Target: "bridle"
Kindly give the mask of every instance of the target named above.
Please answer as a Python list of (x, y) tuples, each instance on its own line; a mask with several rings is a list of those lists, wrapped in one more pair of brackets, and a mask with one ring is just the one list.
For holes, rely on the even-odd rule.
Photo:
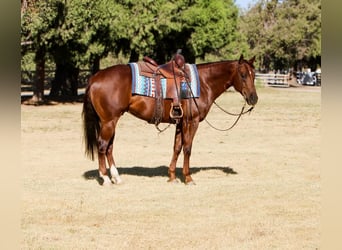
[(245, 112), (246, 103), (246, 99), (242, 108), (241, 107), (241, 112), (239, 114), (228, 112), (228, 111), (224, 109), (216, 103), (216, 101), (213, 102), (220, 110), (229, 115), (236, 116), (237, 116), (237, 118), (233, 124), (230, 127), (223, 129), (218, 128), (214, 126), (205, 118), (206, 123), (212, 128), (219, 131), (227, 131), (233, 128), (237, 123), (241, 117), (243, 115), (249, 113), (249, 115), (254, 108), (254, 106), (252, 106), (246, 111)]

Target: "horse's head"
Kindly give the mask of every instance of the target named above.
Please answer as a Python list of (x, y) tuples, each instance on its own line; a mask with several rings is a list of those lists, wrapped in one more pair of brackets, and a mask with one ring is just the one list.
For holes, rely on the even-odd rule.
[(236, 73), (234, 77), (234, 83), (233, 85), (236, 90), (242, 94), (248, 104), (253, 106), (257, 104), (258, 98), (255, 87), (254, 82), (255, 76), (254, 67), (253, 62), (254, 64), (255, 57), (249, 60), (248, 61), (243, 58), (243, 55), (241, 55), (239, 60), (237, 64), (237, 69)]

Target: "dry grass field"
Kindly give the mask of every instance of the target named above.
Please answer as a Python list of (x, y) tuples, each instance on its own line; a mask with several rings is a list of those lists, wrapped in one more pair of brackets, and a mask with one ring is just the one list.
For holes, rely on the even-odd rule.
[[(171, 158), (173, 142), (174, 125), (160, 135), (155, 127), (128, 114), (123, 115), (118, 125), (114, 155), (124, 183), (107, 188), (99, 185), (96, 179), (83, 177), (95, 175), (98, 163), (85, 159), (82, 138), (81, 103), (21, 107), (22, 210), (21, 215), (21, 228), (22, 232), (21, 249), (263, 249), (320, 249), (321, 182), (319, 165), (320, 161), (320, 141), (321, 101), (320, 88), (258, 88), (259, 102), (251, 114), (242, 117), (237, 126), (227, 132), (218, 132), (202, 122), (195, 138), (191, 160), (193, 178), (197, 185), (188, 186), (183, 183), (167, 184), (167, 167)], [(243, 103), (241, 95), (234, 92), (226, 92), (217, 102), (231, 111), (239, 112)], [(234, 118), (226, 115), (214, 106), (207, 117), (210, 122), (221, 128), (228, 127), (234, 122)], [(181, 175), (182, 157), (179, 158), (177, 173)]]

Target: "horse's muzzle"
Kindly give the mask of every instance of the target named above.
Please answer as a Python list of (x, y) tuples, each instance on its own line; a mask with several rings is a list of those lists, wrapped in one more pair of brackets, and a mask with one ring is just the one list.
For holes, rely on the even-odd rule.
[(258, 97), (256, 93), (251, 93), (246, 99), (246, 100), (248, 104), (249, 105), (253, 106), (257, 104), (258, 100)]

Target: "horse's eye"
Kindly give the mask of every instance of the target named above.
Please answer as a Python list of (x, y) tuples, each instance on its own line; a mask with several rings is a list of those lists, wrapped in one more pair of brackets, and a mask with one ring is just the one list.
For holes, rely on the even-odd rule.
[(241, 75), (242, 79), (246, 80), (245, 79), (247, 78), (247, 74), (243, 73)]

